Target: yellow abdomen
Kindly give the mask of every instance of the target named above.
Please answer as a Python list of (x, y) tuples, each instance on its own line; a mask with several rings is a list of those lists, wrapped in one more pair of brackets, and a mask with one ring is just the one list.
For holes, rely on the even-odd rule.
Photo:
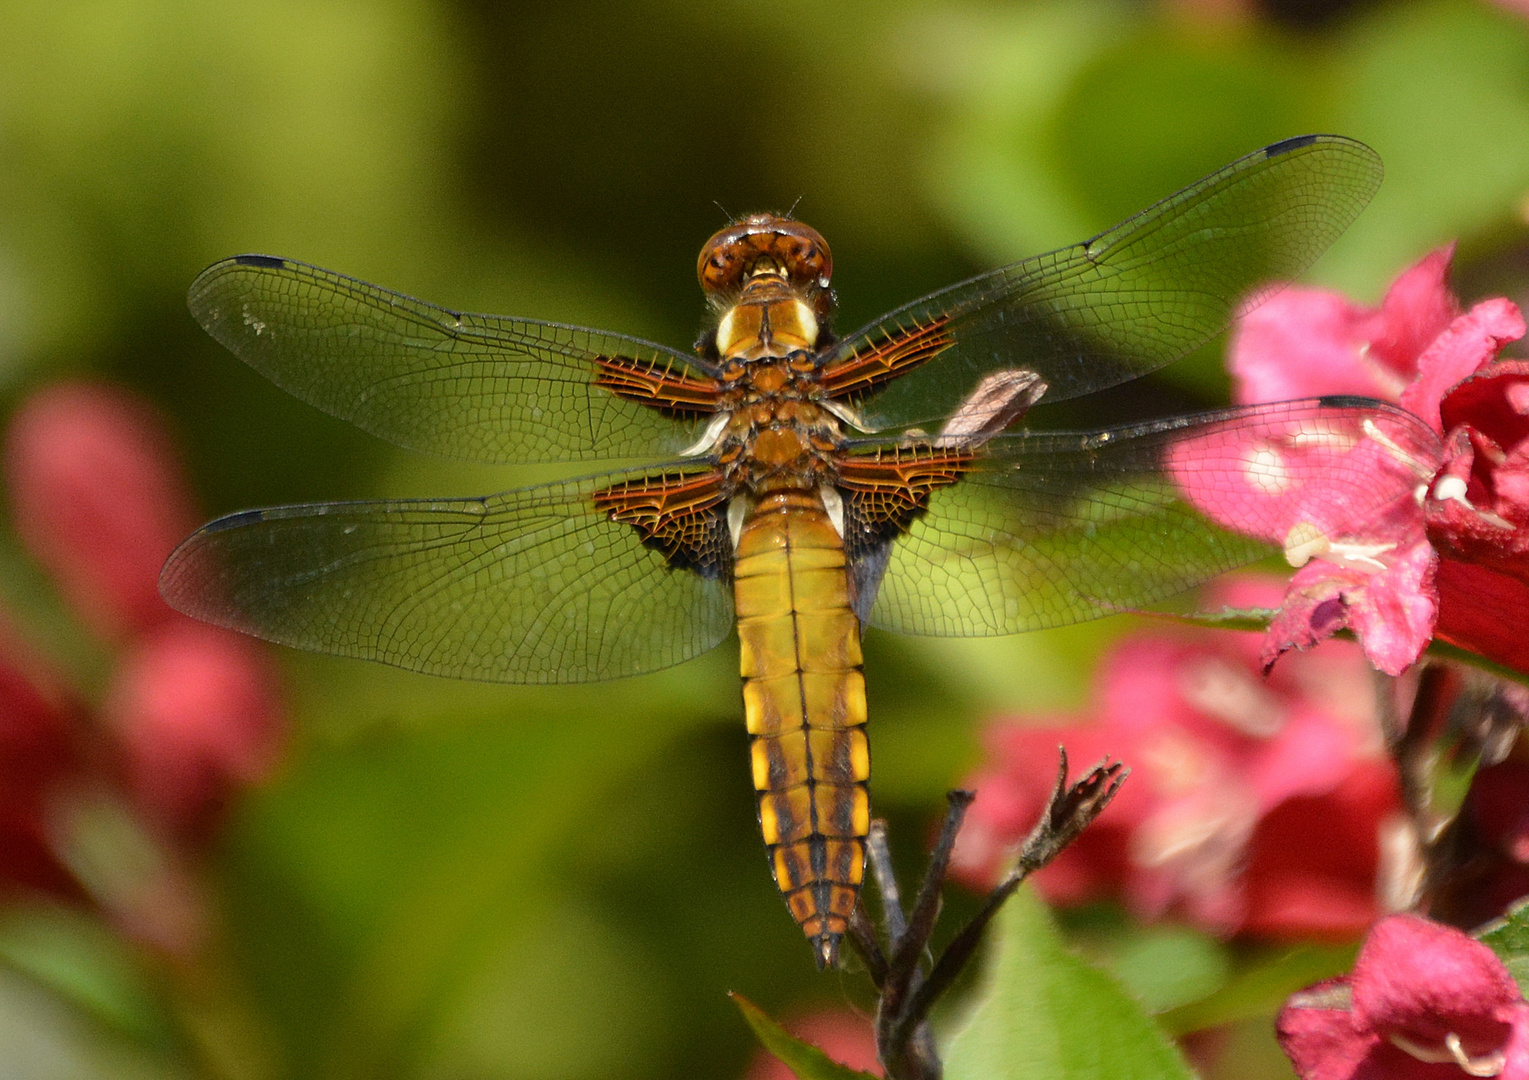
[(869, 818), (869, 756), (859, 623), (851, 609), (843, 543), (815, 491), (784, 491), (763, 497), (743, 524), (737, 548), (734, 575), (745, 706), (761, 827), (776, 881), (798, 923), (813, 942), (822, 963), (831, 964), (858, 897), (863, 874)]

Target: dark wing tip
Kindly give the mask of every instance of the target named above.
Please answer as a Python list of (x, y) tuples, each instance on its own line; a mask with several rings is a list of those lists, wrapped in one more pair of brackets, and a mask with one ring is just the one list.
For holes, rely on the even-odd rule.
[(1268, 158), (1273, 158), (1311, 145), (1319, 140), (1321, 136), (1313, 134), (1293, 137), (1272, 144), (1264, 148), (1264, 155)]
[(255, 523), (270, 516), (266, 510), (260, 509), (255, 509), (231, 513), (218, 518), (207, 524), (198, 530), (198, 534), (210, 534), (224, 531)]
[(1378, 406), (1385, 407), (1388, 403), (1372, 398), (1358, 395), (1326, 395), (1317, 399), (1317, 404), (1323, 408), (1374, 408)]
[(241, 254), (233, 257), (230, 261), (235, 265), (255, 267), (269, 269), (282, 269), (287, 266), (288, 260), (278, 257), (259, 254)]

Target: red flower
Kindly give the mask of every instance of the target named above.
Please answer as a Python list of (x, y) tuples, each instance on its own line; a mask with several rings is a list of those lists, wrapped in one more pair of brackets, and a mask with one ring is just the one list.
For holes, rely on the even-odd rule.
[(1302, 1080), (1443, 1080), (1448, 1077), (1497, 1077), (1501, 1080), (1529, 1080), (1529, 1007), (1507, 969), (1490, 949), (1457, 930), (1411, 915), (1396, 915), (1381, 921), (1372, 929), (1349, 976), (1325, 982), (1294, 995), (1280, 1013), (1277, 1024), (1280, 1042)]
[(33, 557), (46, 568), (77, 612), (96, 631), (115, 640), (163, 622), (174, 613), (157, 595), (158, 571), (171, 550), (197, 524), (188, 487), (179, 470), (167, 435), (150, 409), (139, 400), (113, 388), (89, 384), (59, 384), (34, 395), (13, 416), (5, 441), (5, 473), (16, 530)]
[(0, 892), (36, 891), (73, 899), (81, 897), (81, 889), (53, 846), (49, 832), (53, 807), (82, 765), (82, 709), (4, 625), (0, 623)]
[[(5, 439), (4, 471), (14, 520), (25, 547), (48, 571), (85, 623), (106, 640), (116, 659), (98, 715), (75, 703), (15, 640), (0, 636), (0, 883), (96, 899), (136, 934), (173, 946), (188, 944), (199, 918), (188, 885), (175, 863), (218, 822), (226, 796), (263, 776), (274, 763), (283, 734), (274, 680), (257, 645), (240, 636), (196, 623), (170, 609), (156, 594), (159, 566), (193, 521), (189, 489), (170, 450), (170, 441), (147, 406), (122, 391), (95, 385), (64, 384), (39, 392), (16, 413)], [(130, 857), (118, 850), (128, 835), (139, 850)]]
[(204, 626), (174, 611), (157, 595), (158, 568), (196, 521), (189, 486), (177, 465), (168, 436), (148, 406), (122, 391), (97, 384), (60, 384), (36, 394), (14, 416), (5, 442), (5, 474), (17, 529), (30, 553), (48, 570), (85, 622), (119, 646), (121, 656), (106, 697), (105, 718), (116, 730), (140, 807), (159, 823), (186, 837), (201, 833), (216, 822), (224, 793), (259, 778), (274, 761), (283, 734), (272, 678), (257, 645), (233, 633)]
[[(1240, 318), (1229, 361), (1240, 403), (1316, 395), (1362, 393), (1395, 402), (1412, 415), (1375, 413), (1354, 432), (1283, 431), (1233, 426), (1175, 448), (1172, 464), (1190, 500), (1214, 521), (1280, 543), (1298, 569), (1266, 639), (1265, 663), (1292, 648), (1306, 648), (1345, 627), (1354, 631), (1374, 666), (1395, 675), (1415, 661), (1433, 635), (1522, 670), (1529, 670), (1529, 641), (1499, 616), (1529, 603), (1529, 363), (1497, 360), (1502, 347), (1525, 334), (1524, 316), (1507, 299), (1487, 300), (1462, 315), (1444, 280), (1452, 251), (1441, 248), (1401, 276), (1378, 309), (1366, 309), (1322, 290), (1289, 289)], [(1223, 456), (1236, 450), (1244, 463), (1241, 485), (1220, 474), (1210, 483), (1194, 470), (1202, 455)], [(1391, 493), (1380, 513), (1344, 505), (1343, 490)], [(1367, 470), (1369, 482), (1334, 492), (1320, 481), (1335, 470)]]
[[(1374, 920), (1379, 827), (1399, 806), (1394, 780), (1380, 759), (1367, 668), (1354, 646), (1336, 642), (1297, 658), (1265, 678), (1260, 670), (1256, 637), (1222, 631), (1141, 634), (1121, 641), (1101, 664), (1092, 723), (997, 726), (989, 734), (989, 763), (965, 784), (978, 792), (958, 843), (953, 866), (958, 878), (988, 888), (1000, 874), (1006, 853), (1029, 831), (1046, 801), (1059, 742), (1081, 764), (1109, 754), (1130, 762), (1134, 775), (1108, 810), (1035, 880), (1050, 901), (1064, 905), (1119, 895), (1142, 918), (1177, 912), (1219, 933), (1244, 932), (1281, 937), (1351, 935)], [(1245, 579), (1232, 586), (1226, 599), (1249, 605), (1278, 596), (1273, 584)]]

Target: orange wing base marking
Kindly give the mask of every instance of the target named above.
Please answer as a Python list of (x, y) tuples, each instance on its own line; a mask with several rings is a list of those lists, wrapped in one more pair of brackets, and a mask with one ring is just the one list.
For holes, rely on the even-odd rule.
[(946, 329), (950, 317), (942, 315), (923, 323), (916, 322), (887, 335), (884, 340), (860, 349), (827, 365), (821, 373), (821, 385), (830, 398), (861, 395), (929, 361), (954, 343), (954, 336)]
[(879, 450), (871, 454), (847, 456), (837, 463), (836, 485), (846, 495), (854, 522), (868, 534), (865, 538), (874, 541), (888, 540), (900, 533), (927, 508), (930, 493), (936, 489), (956, 483), (964, 474), (976, 456), (970, 449), (936, 447), (925, 444)]
[(702, 473), (661, 473), (623, 482), (592, 493), (595, 506), (614, 521), (635, 527), (644, 544), (661, 552), (673, 567), (698, 571), (708, 577), (717, 577), (725, 566), (730, 552), (725, 511), (726, 491), (721, 473), (710, 471)]
[(696, 376), (677, 370), (672, 366), (626, 357), (596, 356), (595, 360), (600, 369), (594, 384), (622, 397), (675, 415), (695, 415), (717, 412), (720, 386), (717, 380), (704, 376)]

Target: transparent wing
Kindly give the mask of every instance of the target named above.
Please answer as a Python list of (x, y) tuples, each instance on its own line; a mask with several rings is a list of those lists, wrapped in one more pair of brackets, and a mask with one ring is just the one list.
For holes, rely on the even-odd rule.
[(1412, 414), (1367, 399), (1335, 398), (1242, 408), (1088, 434), (1014, 434), (993, 439), (975, 469), (953, 485), (932, 491), (927, 511), (896, 541), (869, 622), (884, 629), (926, 635), (987, 636), (1061, 625), (1142, 608), (1180, 593), (1223, 572), (1284, 550), (1296, 562), (1353, 540), (1369, 551), (1396, 539), (1396, 522), (1415, 509), (1414, 490), (1438, 452), (1436, 435)]
[(692, 360), (678, 351), (626, 336), (532, 320), (453, 312), (364, 282), (288, 259), (248, 255), (217, 262), (196, 278), (187, 295), (191, 313), (208, 333), (272, 382), (302, 400), (397, 445), (469, 461), (518, 462), (674, 457), (698, 438), (699, 423), (670, 416), (596, 387), (597, 357), (621, 357), (678, 374), (705, 377)]
[(586, 682), (637, 674), (680, 663), (714, 647), (729, 633), (734, 617), (728, 583), (673, 568), (629, 526), (614, 522), (591, 501), (598, 490), (644, 473), (623, 473), (586, 480), (538, 486), (482, 498), (329, 503), (251, 511), (220, 518), (192, 535), (172, 555), (161, 574), (161, 592), (172, 606), (197, 618), (298, 648), (372, 660), (441, 676), (522, 683)]
[(1087, 242), (1010, 265), (940, 291), (887, 314), (836, 345), (828, 362), (863, 367), (876, 352), (899, 361), (938, 349), (935, 356), (872, 393), (860, 406), (865, 431), (881, 431), (939, 420), (954, 410), (988, 373), (1021, 367), (1035, 372), (1049, 385), (1044, 402), (1076, 397), (1135, 378), (1178, 359), (1224, 328), (1251, 293), (1300, 275), (1356, 217), (1380, 184), (1382, 169), (1378, 157), (1362, 143), (1335, 136), (1306, 136), (1279, 143), (1244, 157)]

